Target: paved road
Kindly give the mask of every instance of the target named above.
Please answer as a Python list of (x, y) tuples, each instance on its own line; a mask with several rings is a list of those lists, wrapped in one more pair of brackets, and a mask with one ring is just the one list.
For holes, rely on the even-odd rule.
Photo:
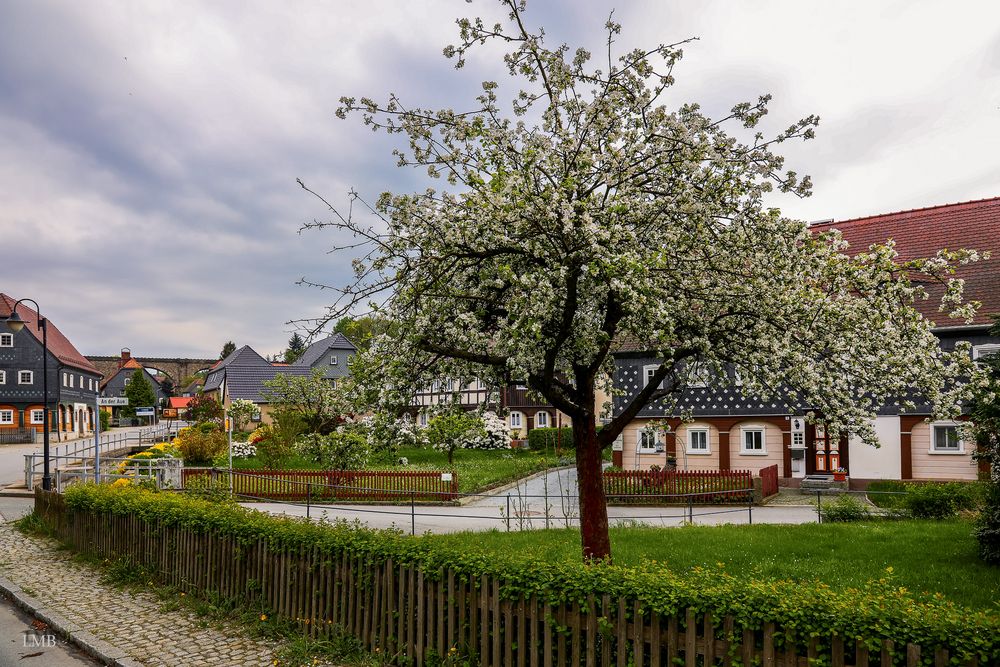
[[(395, 506), (311, 506), (307, 514), (314, 519), (359, 521), (373, 528), (393, 527), (418, 534), (426, 532), (439, 533), (507, 529), (505, 498), (503, 504), (450, 507), (416, 505), (413, 516), (409, 505)], [(811, 523), (816, 521), (816, 511), (810, 506), (774, 506), (754, 507), (752, 513), (745, 507), (723, 506), (703, 506), (693, 508), (693, 523), (697, 525), (739, 524), (754, 523), (787, 524)], [(636, 523), (656, 527), (680, 526), (687, 520), (686, 507), (609, 507), (609, 519), (612, 525), (628, 525)], [(510, 530), (565, 527), (578, 525), (576, 514), (572, 512), (562, 513), (557, 500), (547, 516), (536, 508), (521, 512), (512, 506)], [(274, 514), (294, 516), (307, 516), (306, 506), (280, 503), (242, 503), (247, 507)]]
[(57, 637), (43, 624), (36, 626), (31, 625), (34, 619), (13, 606), (4, 598), (0, 597), (0, 667), (70, 667), (93, 666), (99, 664), (62, 639)]

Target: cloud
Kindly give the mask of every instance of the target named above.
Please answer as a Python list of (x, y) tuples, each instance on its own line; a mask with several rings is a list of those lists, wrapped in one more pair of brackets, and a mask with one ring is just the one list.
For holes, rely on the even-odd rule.
[[(349, 257), (326, 254), (338, 240), (331, 232), (296, 233), (303, 222), (328, 216), (321, 204), (295, 185), (297, 177), (339, 203), (352, 187), (372, 199), (383, 190), (410, 191), (425, 186), (423, 173), (395, 168), (391, 150), (397, 141), (333, 117), (340, 95), (384, 97), (392, 90), (413, 106), (468, 108), (485, 78), (510, 84), (495, 47), (475, 52), (462, 71), (441, 56), (442, 46), (455, 40), (455, 17), (477, 13), (495, 21), (502, 13), (494, 2), (401, 3), (385, 0), (334, 3), (118, 3), (97, 0), (86, 3), (37, 2), (0, 4), (0, 291), (34, 298), (85, 354), (110, 354), (127, 345), (137, 354), (213, 356), (229, 338), (269, 354), (282, 350), (291, 332), (285, 321), (322, 314), (331, 294), (294, 285), (301, 276), (336, 286), (349, 280)], [(845, 217), (993, 195), (1000, 164), (990, 141), (1000, 117), (998, 7), (986, 2), (946, 10), (938, 2), (805, 5), (787, 2), (648, 2), (625, 2), (614, 15), (625, 27), (616, 44), (622, 48), (699, 37), (688, 47), (667, 103), (698, 101), (713, 115), (722, 115), (737, 101), (775, 94), (768, 126), (778, 129), (811, 112), (823, 116), (818, 140), (788, 148), (789, 165), (816, 180), (815, 196), (805, 200), (775, 199), (789, 214), (808, 219)], [(546, 25), (550, 41), (582, 44), (603, 58), (606, 2), (531, 2), (528, 20)]]

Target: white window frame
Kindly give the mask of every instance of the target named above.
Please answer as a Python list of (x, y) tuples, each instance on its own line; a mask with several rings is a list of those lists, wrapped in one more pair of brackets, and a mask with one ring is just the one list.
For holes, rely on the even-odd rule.
[(71, 374), (69, 374), (69, 387), (71, 388), (75, 388), (75, 376)]
[(14, 425), (14, 411), (11, 409), (0, 409), (0, 425)]
[(0, 370), (0, 384), (6, 384), (6, 371), (4, 370)]
[[(551, 422), (547, 411), (542, 410), (535, 413), (535, 426), (538, 428), (546, 428), (550, 427)], [(544, 425), (539, 418), (544, 415)]]
[(523, 413), (516, 411), (512, 411), (509, 416), (508, 422), (511, 429), (518, 429), (522, 428), (523, 424)]
[(13, 333), (0, 333), (0, 347), (13, 347)]
[(62, 384), (64, 387), (68, 387), (69, 379), (69, 374), (65, 372), (63, 372), (62, 377)]
[[(766, 428), (762, 426), (747, 426), (741, 428), (740, 451), (740, 455), (763, 456), (767, 454), (766, 435)], [(751, 449), (747, 447), (747, 435), (751, 433), (760, 433), (760, 449)]]
[[(18, 384), (33, 384), (34, 380), (33, 371), (25, 370), (19, 370), (18, 373)], [(25, 375), (27, 375), (27, 381), (23, 380)]]
[[(953, 421), (939, 421), (930, 423), (930, 434), (929, 453), (935, 455), (965, 455), (965, 443), (961, 436), (961, 423)], [(937, 430), (942, 428), (954, 428), (956, 432), (957, 442), (957, 448), (938, 448), (937, 443)]]
[[(654, 364), (652, 365), (644, 365), (642, 368), (642, 388), (645, 388), (650, 383), (651, 377), (660, 367), (661, 364)], [(662, 389), (664, 386), (665, 379), (658, 384), (657, 389)]]
[(421, 411), (418, 416), (418, 425), (422, 427), (428, 426), (429, 420), (427, 411)]
[(30, 424), (35, 425), (44, 425), (44, 409), (31, 409), (29, 416), (29, 420)]
[(973, 346), (972, 351), (972, 360), (979, 360), (994, 354), (1000, 354), (1000, 343), (995, 343), (991, 344), (984, 344)]
[[(687, 453), (693, 455), (707, 455), (711, 453), (711, 442), (710, 429), (706, 427), (687, 428)], [(695, 448), (693, 435), (697, 433), (704, 434), (704, 448)]]
[(330, 360), (330, 365), (335, 366), (337, 366), (339, 363), (338, 355), (331, 355)]
[(128, 377), (124, 378), (124, 386), (129, 386), (131, 382), (131, 377)]
[(713, 376), (711, 370), (706, 364), (699, 362), (693, 362), (686, 368), (687, 374), (687, 382), (686, 386), (690, 388), (704, 388), (708, 387)]
[(661, 444), (657, 433), (655, 429), (651, 429), (647, 427), (643, 427), (636, 430), (636, 450), (637, 454), (656, 454), (658, 446)]

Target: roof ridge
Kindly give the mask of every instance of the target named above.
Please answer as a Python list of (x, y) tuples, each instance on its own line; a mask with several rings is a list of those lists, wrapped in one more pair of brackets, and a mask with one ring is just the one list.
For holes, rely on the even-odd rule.
[(822, 221), (813, 223), (809, 223), (808, 228), (813, 229), (819, 227), (833, 227), (847, 223), (853, 223), (865, 221), (869, 221), (903, 215), (945, 208), (967, 206), (973, 204), (982, 204), (990, 202), (996, 202), (1000, 203), (1000, 196), (986, 198), (969, 200), (964, 201), (899, 210), (897, 211), (837, 220)]

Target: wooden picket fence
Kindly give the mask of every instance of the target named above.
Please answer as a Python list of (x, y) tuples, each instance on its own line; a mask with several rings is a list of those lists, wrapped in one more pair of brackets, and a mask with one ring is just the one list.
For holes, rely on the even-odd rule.
[(761, 480), (761, 493), (764, 498), (777, 494), (779, 490), (778, 477), (778, 467), (777, 464), (760, 469), (759, 476)]
[(691, 609), (671, 617), (646, 608), (639, 600), (591, 594), (584, 601), (556, 604), (508, 590), (503, 579), (466, 576), (449, 569), (427, 571), (412, 565), (342, 555), (334, 558), (316, 548), (294, 550), (270, 545), (265, 537), (240, 545), (233, 537), (147, 522), (137, 516), (70, 511), (59, 494), (36, 491), (36, 509), (61, 539), (83, 552), (106, 558), (124, 558), (153, 570), (168, 584), (195, 595), (210, 593), (262, 607), (297, 623), (303, 633), (318, 639), (346, 631), (388, 663), (421, 667), (449, 656), (463, 656), (483, 667), (587, 667), (748, 666), (752, 665), (808, 667), (814, 663), (842, 667), (949, 665), (949, 651), (940, 648), (929, 653), (925, 663), (921, 646), (884, 641), (874, 653), (862, 642), (840, 637), (790, 637), (772, 622), (757, 628), (738, 627), (731, 616), (718, 617)]
[[(341, 471), (331, 470), (235, 470), (233, 474), (233, 490), (237, 496), (274, 500), (310, 500), (319, 502), (337, 500), (354, 500), (388, 502), (409, 502), (413, 500), (439, 502), (451, 501), (457, 498), (458, 490), (457, 474), (438, 471), (390, 471), (368, 470)], [(206, 475), (228, 480), (228, 471), (208, 468), (183, 468), (182, 483), (185, 489), (192, 478)], [(450, 479), (444, 478), (450, 473)]]
[(721, 471), (638, 470), (634, 471), (606, 471), (603, 475), (605, 493), (609, 500), (618, 503), (643, 503), (724, 504), (731, 503), (746, 504), (751, 500), (753, 492), (753, 473), (747, 470), (733, 471)]

